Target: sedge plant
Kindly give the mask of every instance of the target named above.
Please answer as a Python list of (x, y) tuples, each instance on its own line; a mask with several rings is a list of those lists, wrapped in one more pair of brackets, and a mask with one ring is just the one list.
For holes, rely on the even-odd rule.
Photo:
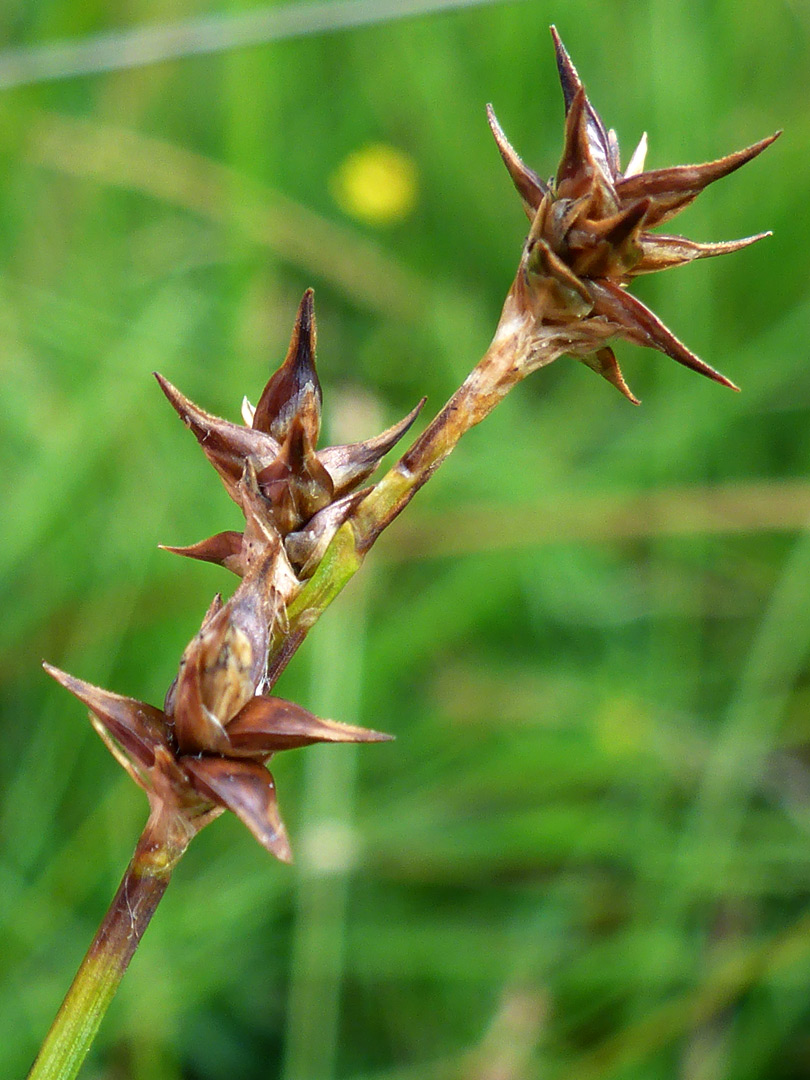
[(30, 1080), (67, 1080), (78, 1073), (103, 1016), (182, 855), (197, 832), (229, 809), (270, 853), (286, 863), (292, 855), (268, 764), (275, 753), (317, 743), (380, 742), (388, 735), (320, 717), (271, 693), (280, 675), (322, 613), (361, 566), (370, 548), (472, 427), (481, 422), (515, 385), (563, 355), (573, 356), (595, 370), (635, 404), (610, 343), (619, 338), (653, 349), (725, 386), (737, 387), (689, 350), (628, 288), (637, 276), (740, 250), (769, 234), (762, 233), (731, 242), (703, 243), (651, 230), (668, 222), (706, 187), (759, 155), (777, 135), (712, 162), (645, 171), (646, 135), (623, 167), (615, 133), (602, 124), (557, 33), (551, 28), (565, 107), (564, 149), (555, 176), (546, 181), (521, 161), (489, 107), (492, 134), (530, 222), (516, 273), (489, 349), (443, 408), (381, 480), (367, 484), (383, 458), (409, 431), (425, 401), (387, 431), (358, 443), (318, 448), (323, 400), (316, 370), (316, 324), (311, 289), (299, 305), (287, 356), (253, 405), (244, 398), (241, 424), (217, 418), (194, 404), (160, 374), (157, 381), (245, 516), (244, 530), (223, 532), (188, 547), (167, 550), (225, 566), (242, 580), (228, 600), (215, 595), (160, 708), (95, 686), (46, 664), (46, 671), (87, 706), (92, 724), (115, 758), (147, 795), (151, 812), (119, 888), (31, 1069)]

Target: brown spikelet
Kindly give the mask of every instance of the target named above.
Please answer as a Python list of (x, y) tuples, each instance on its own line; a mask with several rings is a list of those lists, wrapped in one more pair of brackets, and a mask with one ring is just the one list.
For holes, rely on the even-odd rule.
[(712, 244), (652, 233), (648, 230), (672, 218), (694, 200), (705, 187), (740, 168), (770, 146), (779, 133), (710, 163), (643, 171), (647, 136), (642, 138), (623, 175), (616, 132), (607, 129), (588, 98), (582, 82), (555, 28), (551, 27), (565, 108), (565, 130), (563, 150), (554, 182), (547, 186), (517, 155), (488, 106), (489, 120), (499, 151), (532, 222), (520, 267), (505, 310), (526, 314), (534, 321), (534, 341), (528, 343), (524, 373), (566, 351), (597, 371), (635, 403), (605, 338), (618, 337), (653, 348), (715, 381), (736, 389), (732, 382), (693, 354), (653, 313), (624, 290), (636, 276), (739, 250), (770, 234), (761, 233), (743, 240)]

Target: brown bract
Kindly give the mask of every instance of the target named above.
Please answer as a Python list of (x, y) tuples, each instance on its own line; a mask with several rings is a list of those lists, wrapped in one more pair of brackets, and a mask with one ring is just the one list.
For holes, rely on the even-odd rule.
[[(245, 398), (242, 425), (212, 416), (198, 407), (160, 375), (156, 376), (169, 401), (194, 434), (207, 457), (220, 476), (229, 494), (242, 507), (247, 524), (244, 534), (226, 532), (191, 546), (167, 548), (177, 553), (222, 564), (243, 577), (257, 552), (263, 550), (271, 535), (282, 543), (278, 558), (281, 591), (288, 600), (299, 582), (310, 577), (329, 542), (357, 504), (358, 488), (375, 471), (384, 455), (398, 442), (414, 422), (425, 400), (419, 403), (406, 417), (379, 435), (361, 442), (317, 449), (321, 425), (321, 389), (315, 366), (316, 332), (312, 290), (307, 290), (300, 304), (286, 359), (267, 383), (254, 409)], [(289, 565), (282, 574), (284, 559)]]
[(650, 233), (689, 205), (705, 187), (748, 162), (774, 141), (779, 132), (745, 149), (709, 163), (643, 171), (647, 136), (642, 139), (623, 172), (615, 132), (607, 129), (589, 101), (579, 77), (557, 33), (552, 29), (566, 113), (564, 150), (555, 178), (546, 182), (524, 164), (507, 139), (489, 105), (489, 121), (500, 152), (531, 222), (519, 270), (505, 310), (513, 317), (530, 317), (538, 340), (533, 353), (545, 363), (555, 355), (570, 353), (598, 372), (636, 403), (624, 380), (608, 340), (618, 337), (661, 351), (687, 367), (735, 389), (734, 384), (691, 352), (648, 308), (626, 291), (627, 284), (636, 276), (739, 250), (771, 234), (763, 233), (730, 242), (699, 243), (677, 236)]

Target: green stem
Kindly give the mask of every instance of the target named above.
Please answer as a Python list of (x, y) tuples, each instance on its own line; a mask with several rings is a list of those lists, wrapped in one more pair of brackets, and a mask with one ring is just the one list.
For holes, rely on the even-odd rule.
[(172, 870), (186, 846), (166, 826), (166, 820), (158, 813), (150, 818), (120, 885), (48, 1033), (28, 1076), (28, 1080), (72, 1080), (77, 1075), (132, 957), (170, 880)]
[(315, 573), (288, 608), (289, 626), (277, 632), (269, 651), (268, 682), (273, 685), (316, 621), (360, 567), (366, 554), (381, 533), (402, 511), (454, 448), (463, 435), (487, 416), (515, 384), (527, 375), (529, 362), (534, 368), (553, 359), (561, 351), (550, 343), (544, 359), (539, 359), (537, 338), (532, 333), (532, 318), (520, 314), (510, 291), (495, 336), (487, 352), (432, 422), (403, 456), (375, 486), (348, 521), (336, 533)]

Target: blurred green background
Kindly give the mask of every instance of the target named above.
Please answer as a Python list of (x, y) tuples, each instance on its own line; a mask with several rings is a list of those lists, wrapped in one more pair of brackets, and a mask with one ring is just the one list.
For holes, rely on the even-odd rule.
[[(805, 0), (512, 1), (394, 21), (381, 6), (373, 26), (340, 29), (345, 3), (321, 3), (319, 32), (126, 70), (47, 80), (0, 90), (1, 772), (0, 1058), (3, 1076), (23, 1076), (113, 892), (145, 817), (145, 800), (108, 756), (77, 703), (40, 673), (42, 657), (92, 682), (159, 703), (213, 593), (235, 585), (225, 571), (157, 551), (236, 525), (238, 513), (153, 381), (156, 368), (205, 408), (236, 420), (243, 393), (253, 400), (284, 353), (300, 292), (315, 286), (328, 437), (369, 436), (428, 394), (431, 416), (486, 348), (518, 258), (526, 221), (484, 122), (488, 100), (524, 158), (549, 176), (561, 150), (562, 108), (547, 24), (556, 22), (595, 103), (628, 152), (648, 129), (651, 167), (715, 158), (784, 126), (787, 134), (762, 158), (708, 191), (677, 223), (693, 239), (726, 239), (772, 228), (775, 237), (747, 251), (639, 282), (637, 291), (696, 352), (743, 387), (737, 396), (649, 351), (617, 348), (641, 410), (568, 358), (529, 379), (470, 437), (392, 529), (287, 671), (278, 691), (322, 713), (395, 732), (391, 746), (317, 748), (279, 756), (273, 766), (297, 860), (292, 869), (273, 862), (234, 819), (220, 819), (191, 846), (103, 1026), (87, 1080), (796, 1080), (810, 1076), (810, 506), (808, 177), (810, 10)], [(5, 0), (0, 15), (3, 48), (30, 47), (212, 15), (227, 22), (251, 5), (170, 0)]]

